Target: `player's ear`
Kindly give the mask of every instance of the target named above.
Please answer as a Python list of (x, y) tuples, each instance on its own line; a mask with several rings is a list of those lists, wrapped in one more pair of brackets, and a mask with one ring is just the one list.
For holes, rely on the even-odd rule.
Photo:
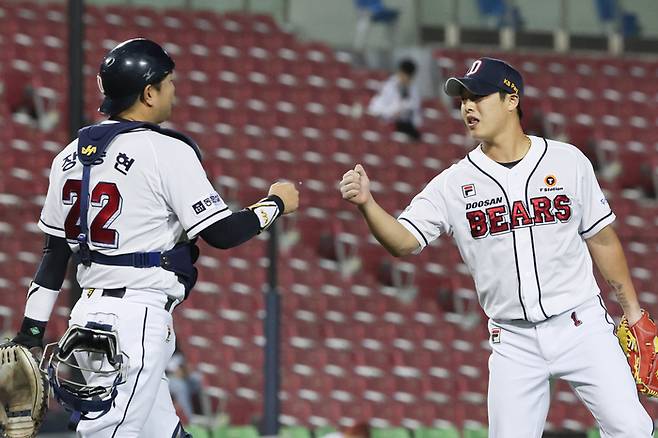
[(153, 85), (149, 84), (144, 89), (141, 96), (141, 101), (148, 106), (153, 106), (154, 90), (154, 89)]
[(518, 94), (509, 94), (508, 97), (508, 110), (511, 112), (516, 110), (520, 103), (520, 100)]

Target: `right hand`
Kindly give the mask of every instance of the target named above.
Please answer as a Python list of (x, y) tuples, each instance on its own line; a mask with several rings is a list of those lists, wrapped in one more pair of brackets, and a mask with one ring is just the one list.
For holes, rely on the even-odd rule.
[(371, 200), (372, 197), (369, 186), (369, 179), (362, 165), (361, 164), (357, 164), (354, 169), (348, 171), (344, 174), (339, 186), (342, 198), (358, 206), (362, 206)]
[(276, 182), (270, 186), (268, 195), (276, 195), (283, 201), (284, 207), (283, 214), (291, 213), (297, 210), (299, 206), (299, 192), (293, 183), (289, 182)]

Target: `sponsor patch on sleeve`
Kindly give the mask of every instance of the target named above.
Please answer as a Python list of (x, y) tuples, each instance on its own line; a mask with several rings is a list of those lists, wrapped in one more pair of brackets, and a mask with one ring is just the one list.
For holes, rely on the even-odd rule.
[(206, 197), (193, 204), (192, 207), (196, 215), (200, 214), (209, 208), (215, 208), (222, 207), (223, 203), (221, 198), (217, 192), (213, 192)]
[(202, 200), (192, 205), (192, 207), (194, 211), (197, 215), (201, 213), (206, 210), (206, 208)]

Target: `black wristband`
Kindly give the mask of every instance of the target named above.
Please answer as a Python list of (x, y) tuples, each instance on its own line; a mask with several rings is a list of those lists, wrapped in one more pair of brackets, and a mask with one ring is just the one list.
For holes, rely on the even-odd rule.
[(27, 347), (43, 347), (43, 339), (47, 322), (35, 320), (27, 317), (24, 317), (21, 328), (13, 341)]
[(279, 216), (283, 215), (285, 206), (283, 201), (279, 196), (275, 195), (270, 195), (265, 199), (268, 199), (274, 201), (277, 205), (279, 209)]

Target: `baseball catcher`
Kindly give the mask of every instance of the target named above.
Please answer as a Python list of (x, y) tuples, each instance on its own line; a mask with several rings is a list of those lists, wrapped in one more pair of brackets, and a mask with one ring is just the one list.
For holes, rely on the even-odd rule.
[(643, 311), (641, 319), (634, 324), (630, 326), (625, 316), (621, 320), (617, 329), (616, 333), (631, 368), (631, 371), (639, 392), (651, 397), (658, 397), (658, 364), (657, 360), (658, 346), (657, 327), (646, 311)]
[(48, 393), (48, 383), (35, 358), (28, 348), (13, 341), (9, 341), (0, 346), (0, 436), (10, 438), (27, 438), (36, 436), (39, 427), (47, 409)]
[[(291, 182), (273, 183), (266, 198), (252, 206), (233, 213), (209, 181), (201, 163), (197, 144), (185, 135), (159, 126), (171, 117), (176, 93), (173, 78), (175, 63), (162, 46), (151, 40), (136, 38), (119, 44), (103, 58), (97, 76), (99, 88), (105, 96), (100, 109), (110, 119), (81, 129), (78, 137), (53, 159), (46, 198), (38, 224), (46, 235), (42, 260), (28, 292), (19, 343), (28, 347), (43, 345), (43, 335), (65, 277), (69, 260), (77, 263), (77, 278), (83, 292), (71, 311), (68, 331), (56, 345), (47, 345), (40, 365), (47, 371), (54, 398), (71, 412), (69, 427), (81, 438), (190, 438), (175, 410), (164, 372), (176, 346), (172, 312), (187, 297), (197, 278), (195, 238), (200, 237), (212, 247), (226, 249), (240, 245), (271, 226), (280, 216), (297, 211), (299, 193)], [(29, 418), (36, 418), (36, 403), (12, 408)]]

